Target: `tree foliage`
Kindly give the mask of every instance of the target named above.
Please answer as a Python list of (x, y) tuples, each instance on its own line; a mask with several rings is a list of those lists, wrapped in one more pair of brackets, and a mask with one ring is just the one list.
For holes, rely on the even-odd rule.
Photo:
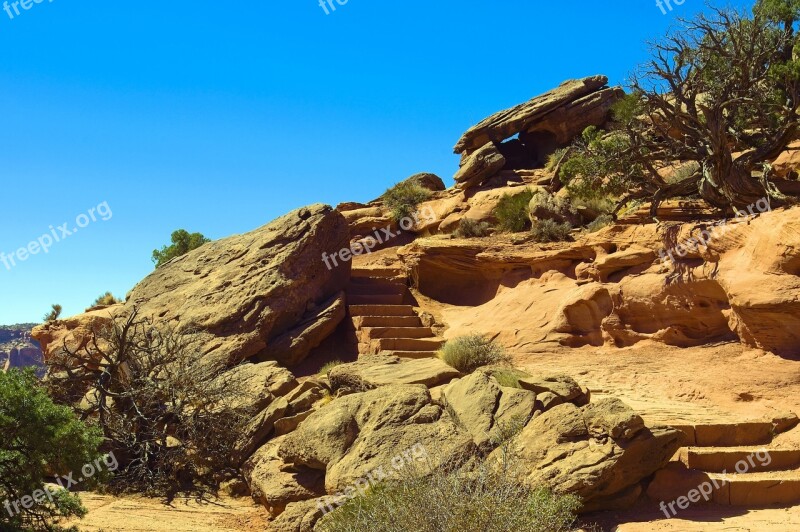
[[(102, 439), (100, 432), (81, 423), (69, 408), (55, 405), (42, 388), (31, 370), (20, 371), (13, 369), (6, 373), (0, 371), (0, 530), (7, 531), (38, 529), (55, 530), (57, 519), (72, 516), (83, 516), (86, 512), (77, 497), (64, 490), (44, 492), (45, 478), (50, 471), (62, 474), (81, 471), (84, 464), (89, 464), (101, 457), (98, 449)], [(23, 497), (36, 497), (41, 500), (27, 509), (22, 503)], [(51, 494), (42, 501), (42, 494)]]
[[(678, 30), (652, 46), (652, 58), (634, 73), (630, 82), (631, 94), (615, 106), (613, 127), (606, 131), (589, 128), (573, 145), (571, 155), (560, 169), (560, 176), (574, 192), (586, 197), (611, 193), (621, 198), (618, 209), (629, 201), (639, 199), (652, 200), (651, 212), (654, 216), (660, 202), (668, 198), (698, 196), (722, 210), (745, 206), (767, 196), (774, 205), (790, 203), (800, 194), (800, 182), (774, 179), (768, 163), (780, 154), (798, 134), (797, 108), (800, 103), (800, 65), (793, 51), (797, 40), (798, 2), (794, 0), (761, 0), (750, 15), (730, 9), (710, 8), (710, 14), (700, 14), (694, 20), (682, 21)], [(662, 170), (676, 162), (696, 162), (695, 170), (681, 180), (671, 182), (665, 179)]]
[(63, 309), (60, 304), (51, 304), (51, 309), (48, 313), (44, 315), (43, 320), (46, 323), (52, 322), (58, 320), (61, 314)]
[(200, 247), (200, 246), (211, 241), (200, 233), (190, 233), (183, 229), (175, 230), (171, 235), (171, 240), (172, 244), (168, 246), (164, 246), (159, 250), (153, 250), (152, 259), (157, 268), (174, 258), (184, 255), (189, 252)]

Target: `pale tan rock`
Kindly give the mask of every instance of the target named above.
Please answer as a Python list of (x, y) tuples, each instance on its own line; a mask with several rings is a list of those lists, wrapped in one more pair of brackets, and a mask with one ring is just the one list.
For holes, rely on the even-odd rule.
[(401, 384), (422, 384), (428, 387), (433, 387), (446, 383), (459, 376), (459, 372), (438, 358), (404, 359), (394, 356), (377, 355), (362, 358), (355, 362), (336, 366), (329, 373), (329, 379), (333, 390), (342, 392), (357, 391), (363, 391), (383, 386)]
[(506, 162), (505, 158), (493, 143), (488, 143), (468, 156), (464, 161), (454, 177), (458, 187), (463, 190), (478, 186), (486, 180), (490, 178), (500, 171), (504, 166)]

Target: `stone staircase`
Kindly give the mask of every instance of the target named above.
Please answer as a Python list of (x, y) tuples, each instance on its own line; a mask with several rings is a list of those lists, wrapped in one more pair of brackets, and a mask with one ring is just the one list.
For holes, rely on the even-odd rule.
[(404, 270), (386, 267), (384, 268), (353, 269), (347, 294), (348, 312), (353, 324), (358, 342), (359, 356), (382, 354), (394, 355), (405, 358), (422, 358), (435, 357), (438, 349), (444, 344), (444, 340), (436, 336), (432, 329), (424, 325), (411, 304), (411, 296), (408, 290), (408, 280)]
[(775, 434), (794, 427), (794, 422), (782, 426), (774, 421), (753, 421), (740, 423), (714, 423), (677, 426), (686, 436), (686, 446), (680, 449), (669, 466), (658, 473), (648, 489), (648, 494), (654, 499), (675, 500), (680, 496), (687, 496), (690, 489), (708, 481), (713, 487), (710, 501), (720, 505), (751, 508), (760, 508), (774, 506), (791, 506), (800, 504), (800, 447), (777, 445), (774, 439)]

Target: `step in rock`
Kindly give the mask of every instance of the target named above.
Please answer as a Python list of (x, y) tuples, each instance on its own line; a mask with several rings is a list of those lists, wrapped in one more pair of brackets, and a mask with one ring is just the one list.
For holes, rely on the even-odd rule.
[(355, 269), (351, 270), (351, 277), (355, 278), (368, 277), (393, 278), (406, 276), (406, 272), (402, 268), (384, 267), (374, 267), (376, 268), (360, 269)]
[(713, 492), (713, 498), (716, 503), (726, 505), (752, 508), (781, 505), (794, 505), (800, 503), (800, 471), (785, 472), (752, 473), (746, 474), (727, 474), (709, 473), (709, 479), (721, 487)]
[(435, 336), (430, 327), (368, 327), (360, 330), (360, 338), (365, 342), (376, 339), (383, 338), (430, 338)]
[(386, 350), (378, 353), (382, 355), (396, 356), (402, 358), (415, 359), (434, 358), (438, 358), (438, 355), (437, 351), (412, 351), (390, 350)]
[(735, 448), (723, 447), (717, 448), (709, 447), (699, 448), (693, 447), (680, 450), (680, 461), (690, 468), (713, 473), (744, 471), (751, 473), (787, 470), (792, 470), (800, 468), (800, 449), (770, 449), (755, 447), (745, 447)]
[(411, 305), (384, 305), (374, 304), (354, 305), (350, 304), (348, 308), (350, 315), (354, 317), (359, 316), (379, 316), (383, 317), (392, 316), (412, 316), (418, 318)]
[(763, 445), (771, 443), (773, 436), (773, 426), (771, 421), (751, 421), (739, 423), (680, 425), (670, 425), (682, 431), (686, 437), (684, 442), (684, 446), (703, 447), (729, 447)]
[(349, 285), (346, 291), (348, 295), (378, 295), (383, 294), (402, 295), (406, 293), (407, 289), (406, 285), (392, 284), (385, 284), (367, 285), (355, 283)]
[(440, 338), (423, 338), (419, 339), (409, 338), (383, 338), (374, 340), (371, 343), (374, 353), (390, 350), (393, 351), (436, 351), (446, 342)]
[(401, 294), (388, 294), (366, 295), (360, 295), (356, 294), (352, 295), (348, 294), (347, 297), (348, 304), (353, 305), (401, 305), (405, 297)]
[(356, 316), (352, 317), (354, 326), (358, 329), (369, 327), (422, 327), (421, 319), (415, 315), (413, 316)]

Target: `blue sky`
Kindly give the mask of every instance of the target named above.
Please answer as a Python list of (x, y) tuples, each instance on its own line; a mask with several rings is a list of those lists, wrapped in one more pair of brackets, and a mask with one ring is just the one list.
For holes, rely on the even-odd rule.
[(645, 40), (661, 35), (678, 15), (687, 16), (703, 6), (701, 0), (689, 0), (664, 16), (653, 2), (490, 0), (350, 0), (327, 16), (315, 0), (214, 2), (177, 0), (169, 2), (46, 0), (11, 18), (0, 10), (0, 84), (2, 112), (0, 119), (0, 251), (8, 254), (60, 226), (106, 201), (113, 216), (88, 223), (85, 228), (9, 269), (0, 262), (0, 324), (39, 320), (51, 303), (62, 303), (65, 315), (77, 314), (108, 289), (121, 297), (152, 269), (151, 250), (166, 243), (175, 228), (199, 231), (214, 239), (251, 230), (294, 208), (316, 202), (368, 201), (404, 177), (420, 171), (436, 172), (449, 184), (459, 161), (451, 149), (463, 131), (490, 113), (526, 100), (570, 78), (603, 73), (619, 84), (646, 55)]

